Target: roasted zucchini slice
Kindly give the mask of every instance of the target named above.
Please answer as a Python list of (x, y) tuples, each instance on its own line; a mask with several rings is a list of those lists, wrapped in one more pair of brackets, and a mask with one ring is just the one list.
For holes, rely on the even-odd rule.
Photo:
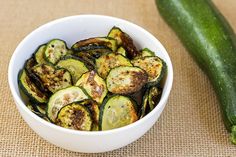
[(47, 107), (47, 114), (49, 118), (52, 122), (55, 122), (58, 112), (62, 107), (73, 102), (84, 100), (89, 98), (87, 94), (86, 94), (84, 90), (79, 87), (72, 86), (64, 89), (59, 90), (50, 97)]
[(58, 114), (56, 121), (56, 124), (65, 128), (66, 128), (83, 131), (90, 131), (92, 126), (92, 120), (91, 115), (88, 109), (82, 105), (77, 102), (73, 102), (73, 103), (67, 105), (61, 108), (61, 109)]
[(19, 86), (23, 93), (29, 97), (29, 99), (35, 103), (46, 103), (48, 100), (47, 96), (37, 88), (37, 87), (30, 79), (25, 70), (21, 70), (19, 73), (18, 78), (18, 82)]
[(127, 56), (127, 53), (125, 49), (121, 46), (117, 49), (117, 53), (123, 55), (123, 56)]
[(153, 110), (160, 100), (161, 96), (162, 90), (157, 87), (154, 86), (150, 88), (149, 92), (148, 99), (150, 110)]
[(107, 80), (106, 80), (108, 91), (118, 94), (126, 94), (133, 93), (138, 91), (147, 83), (148, 79), (147, 73), (143, 70), (140, 68), (136, 67), (122, 66), (118, 66), (120, 67), (116, 67), (110, 71), (107, 77)]
[(108, 48), (112, 50), (114, 52), (115, 52), (117, 48), (117, 44), (115, 39), (107, 37), (97, 37), (95, 38), (91, 38), (83, 40), (81, 40), (77, 42), (73, 45), (71, 49), (75, 52), (88, 51), (98, 49), (104, 49)]
[(27, 59), (24, 65), (24, 67), (26, 71), (29, 76), (32, 74), (32, 67), (36, 65), (37, 65), (37, 63), (33, 57), (29, 57), (31, 58)]
[(149, 49), (148, 48), (144, 48), (141, 52), (141, 57), (151, 56), (155, 56), (155, 53)]
[(46, 47), (44, 54), (45, 59), (50, 63), (55, 64), (59, 61), (61, 57), (62, 57), (68, 53), (68, 50), (65, 42), (59, 39), (54, 39), (50, 41), (49, 41)]
[(103, 78), (105, 79), (107, 76), (110, 70), (114, 68), (114, 67), (121, 66), (133, 66), (129, 60), (122, 55), (121, 54), (113, 53), (109, 53), (111, 54), (107, 54), (100, 57), (96, 60), (96, 65), (98, 74)]
[(33, 67), (32, 70), (36, 76), (37, 75), (39, 77), (44, 87), (49, 90), (49, 91), (53, 93), (60, 89), (62, 89), (71, 86), (72, 84), (71, 76), (69, 72), (65, 69), (57, 69), (53, 66), (48, 64), (41, 64)]
[(140, 119), (144, 117), (149, 111), (150, 110), (149, 107), (149, 90), (148, 88), (145, 92), (144, 97), (143, 95), (142, 106), (140, 110), (139, 117)]
[(58, 65), (57, 66), (68, 70), (70, 73), (72, 77), (73, 83), (74, 84), (76, 83), (81, 76), (83, 74), (88, 71), (88, 69), (84, 63), (77, 58), (72, 56), (66, 56), (56, 64)]
[(46, 44), (42, 44), (44, 45), (40, 45), (34, 54), (34, 57), (37, 63), (40, 64), (46, 63), (48, 62), (44, 59), (44, 55), (46, 48)]
[(132, 60), (133, 65), (139, 67), (147, 72), (148, 76), (148, 79), (149, 85), (154, 85), (158, 84), (163, 77), (166, 71), (166, 65), (164, 61), (158, 57), (157, 56), (151, 57), (153, 56), (146, 56), (148, 57), (143, 57)]
[(116, 95), (109, 98), (107, 99), (109, 100), (104, 101), (103, 105), (101, 106), (99, 123), (100, 127), (100, 130), (109, 130), (122, 127), (130, 124), (133, 123), (138, 120), (137, 111), (136, 113), (135, 104), (136, 106), (135, 102), (128, 97), (120, 95)]
[(132, 59), (139, 55), (139, 51), (138, 53), (137, 49), (134, 44), (132, 39), (128, 34), (124, 32), (119, 28), (114, 26), (110, 31), (108, 35), (108, 37), (109, 37), (113, 38), (117, 40), (118, 46), (122, 46), (126, 51), (127, 53), (127, 57), (130, 59)]
[(77, 81), (76, 86), (78, 86), (83, 87), (86, 91), (91, 97), (94, 100), (100, 104), (101, 104), (104, 98), (107, 94), (107, 90), (105, 81), (94, 71), (89, 71), (82, 75), (80, 79)]
[(46, 115), (46, 110), (47, 104), (35, 104), (35, 108), (38, 109), (36, 110), (42, 114)]
[(93, 122), (93, 128), (96, 129), (98, 125), (99, 121), (99, 117), (100, 111), (99, 107), (97, 103), (91, 99), (85, 99), (87, 100), (83, 100), (79, 103), (82, 105), (88, 108), (91, 114)]
[(88, 53), (84, 52), (78, 52), (80, 53), (76, 53), (75, 55), (84, 62), (86, 66), (87, 66), (89, 70), (94, 70), (95, 68), (95, 58)]

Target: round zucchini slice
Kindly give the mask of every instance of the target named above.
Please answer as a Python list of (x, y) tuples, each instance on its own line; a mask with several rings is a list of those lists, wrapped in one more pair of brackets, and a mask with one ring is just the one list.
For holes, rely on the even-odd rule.
[(165, 73), (166, 69), (166, 65), (164, 61), (158, 57), (156, 56), (146, 56), (148, 57), (143, 57), (132, 60), (133, 65), (139, 67), (147, 72), (148, 76), (148, 79), (149, 85), (154, 85), (158, 84), (163, 77)]
[(30, 100), (34, 102), (35, 103), (46, 103), (48, 100), (47, 96), (37, 88), (37, 87), (30, 79), (25, 70), (21, 70), (19, 73), (18, 78), (18, 82), (19, 86), (24, 94), (28, 96)]
[(79, 103), (78, 102), (74, 102), (63, 107), (59, 112), (56, 120), (56, 124), (65, 128), (84, 131), (90, 131), (92, 126), (92, 120), (91, 115), (88, 109)]
[(107, 76), (110, 70), (114, 68), (114, 67), (121, 66), (133, 66), (129, 60), (122, 55), (120, 54), (113, 53), (109, 53), (109, 54), (104, 55), (100, 57), (96, 60), (96, 65), (98, 73), (101, 77), (105, 79)]
[(160, 100), (162, 91), (161, 89), (157, 89), (159, 88), (154, 86), (150, 88), (149, 92), (148, 99), (150, 110), (153, 110)]
[(57, 66), (68, 70), (70, 73), (72, 77), (73, 83), (75, 84), (81, 76), (83, 74), (88, 71), (88, 69), (85, 64), (81, 61), (72, 56), (65, 56), (65, 58), (64, 58), (57, 63)]
[(44, 59), (44, 55), (46, 48), (46, 44), (42, 44), (44, 45), (39, 46), (35, 53), (34, 52), (34, 57), (37, 63), (40, 64), (46, 63), (48, 62)]
[(98, 103), (100, 104), (102, 103), (104, 98), (107, 94), (107, 89), (105, 81), (94, 71), (89, 71), (82, 75), (80, 79), (77, 81), (76, 86), (79, 86), (84, 88), (89, 95), (94, 100)]
[(133, 123), (138, 120), (137, 111), (136, 113), (135, 104), (136, 106), (135, 102), (128, 97), (120, 95), (116, 95), (111, 97), (106, 101), (103, 104), (100, 111), (100, 117), (99, 121), (100, 129), (103, 130), (109, 130), (122, 127), (130, 124)]
[(33, 67), (32, 70), (37, 77), (39, 77), (44, 87), (50, 91), (50, 92), (54, 93), (60, 89), (62, 89), (68, 87), (72, 85), (71, 75), (70, 74), (66, 69), (57, 69), (53, 66), (48, 64), (40, 64)]
[(85, 92), (80, 88), (78, 87), (73, 86), (63, 89), (60, 90), (56, 92), (50, 97), (47, 108), (47, 114), (49, 118), (52, 122), (55, 122), (58, 112), (62, 107), (73, 102), (84, 100), (89, 98)]
[(67, 54), (68, 50), (65, 42), (59, 39), (54, 39), (50, 41), (49, 41), (46, 47), (44, 54), (45, 59), (50, 63), (55, 64), (60, 60), (60, 58)]
[(148, 79), (147, 73), (145, 71), (138, 67), (120, 66), (118, 67), (116, 67), (110, 71), (107, 77), (107, 80), (106, 80), (108, 91), (118, 94), (128, 94), (133, 93), (138, 91), (147, 83)]

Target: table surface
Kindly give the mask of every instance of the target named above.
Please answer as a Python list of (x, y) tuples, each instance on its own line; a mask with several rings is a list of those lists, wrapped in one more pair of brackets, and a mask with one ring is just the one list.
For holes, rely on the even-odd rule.
[[(235, 156), (236, 146), (231, 145), (228, 138), (228, 134), (223, 125), (217, 99), (208, 79), (192, 59), (180, 42), (174, 33), (161, 18), (155, 6), (154, 0), (73, 0), (66, 1), (60, 0), (55, 1), (51, 0), (36, 0), (32, 1), (28, 0), (0, 0), (1, 7), (0, 12), (0, 72), (1, 76), (0, 91), (0, 156), (44, 156), (66, 156), (110, 156), (114, 157), (127, 156), (220, 156)], [(174, 71), (174, 82), (172, 91), (167, 105), (163, 113), (157, 123), (143, 136), (138, 140), (131, 144), (123, 148), (110, 152), (98, 154), (87, 154), (71, 152), (57, 147), (47, 142), (34, 133), (23, 120), (17, 110), (10, 92), (7, 80), (7, 69), (10, 58), (15, 48), (24, 37), (33, 30), (43, 24), (55, 19), (67, 16), (81, 14), (99, 14), (113, 16), (125, 19), (137, 24), (144, 28), (150, 32), (163, 43), (169, 54), (173, 63)], [(235, 31), (236, 29), (236, 0), (213, 0), (216, 5), (228, 20)]]

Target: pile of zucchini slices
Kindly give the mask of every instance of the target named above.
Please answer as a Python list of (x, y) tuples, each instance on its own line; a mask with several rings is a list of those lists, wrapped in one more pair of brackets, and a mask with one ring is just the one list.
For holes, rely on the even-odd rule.
[(35, 52), (25, 63), (23, 69), (19, 72), (18, 79), (19, 86), (28, 108), (34, 113), (46, 120), (62, 127), (78, 130), (87, 131), (109, 130), (125, 126), (134, 122), (143, 117), (152, 110), (157, 105), (162, 93), (161, 81), (166, 71), (166, 65), (164, 61), (147, 48), (138, 51), (133, 42), (130, 36), (117, 27), (113, 27), (106, 37), (96, 37), (78, 41), (69, 50), (65, 41), (58, 39), (54, 39), (43, 45), (39, 46)]

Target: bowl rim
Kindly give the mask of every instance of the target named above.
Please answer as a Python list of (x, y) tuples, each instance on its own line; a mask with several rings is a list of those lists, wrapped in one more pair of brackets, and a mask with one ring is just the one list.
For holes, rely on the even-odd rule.
[[(153, 116), (158, 110), (160, 110), (163, 104), (165, 108), (165, 104), (167, 101), (172, 87), (173, 81), (173, 70), (172, 63), (168, 54), (166, 50), (159, 40), (153, 36), (153, 35), (143, 28), (133, 23), (126, 20), (115, 17), (103, 15), (91, 14), (79, 14), (81, 15), (76, 15), (64, 17), (57, 19), (51, 21), (47, 23), (40, 26), (31, 32), (26, 36), (24, 38), (17, 46), (12, 55), (9, 63), (8, 72), (8, 81), (12, 95), (19, 108), (20, 107), (35, 120), (48, 127), (65, 133), (81, 135), (91, 135), (95, 136), (100, 135), (105, 135), (112, 134), (125, 131), (125, 130), (129, 130), (130, 128), (134, 128), (143, 123)], [(35, 114), (28, 109), (25, 104), (18, 95), (16, 91), (17, 91), (17, 89), (14, 85), (13, 77), (12, 74), (14, 69), (13, 68), (14, 62), (16, 59), (16, 54), (19, 53), (21, 48), (27, 40), (31, 35), (41, 31), (43, 29), (47, 27), (49, 27), (55, 24), (60, 23), (67, 20), (75, 19), (78, 18), (106, 18), (106, 19), (119, 21), (126, 24), (131, 25), (129, 26), (134, 27), (143, 33), (149, 38), (157, 43), (159, 48), (161, 49), (161, 53), (165, 56), (165, 61), (168, 66), (167, 67), (168, 74), (166, 78), (166, 90), (163, 94), (161, 99), (157, 106), (149, 113), (141, 119), (140, 119), (133, 123), (122, 127), (110, 130), (100, 131), (82, 131), (69, 129), (58, 126), (52, 123), (46, 121)]]

